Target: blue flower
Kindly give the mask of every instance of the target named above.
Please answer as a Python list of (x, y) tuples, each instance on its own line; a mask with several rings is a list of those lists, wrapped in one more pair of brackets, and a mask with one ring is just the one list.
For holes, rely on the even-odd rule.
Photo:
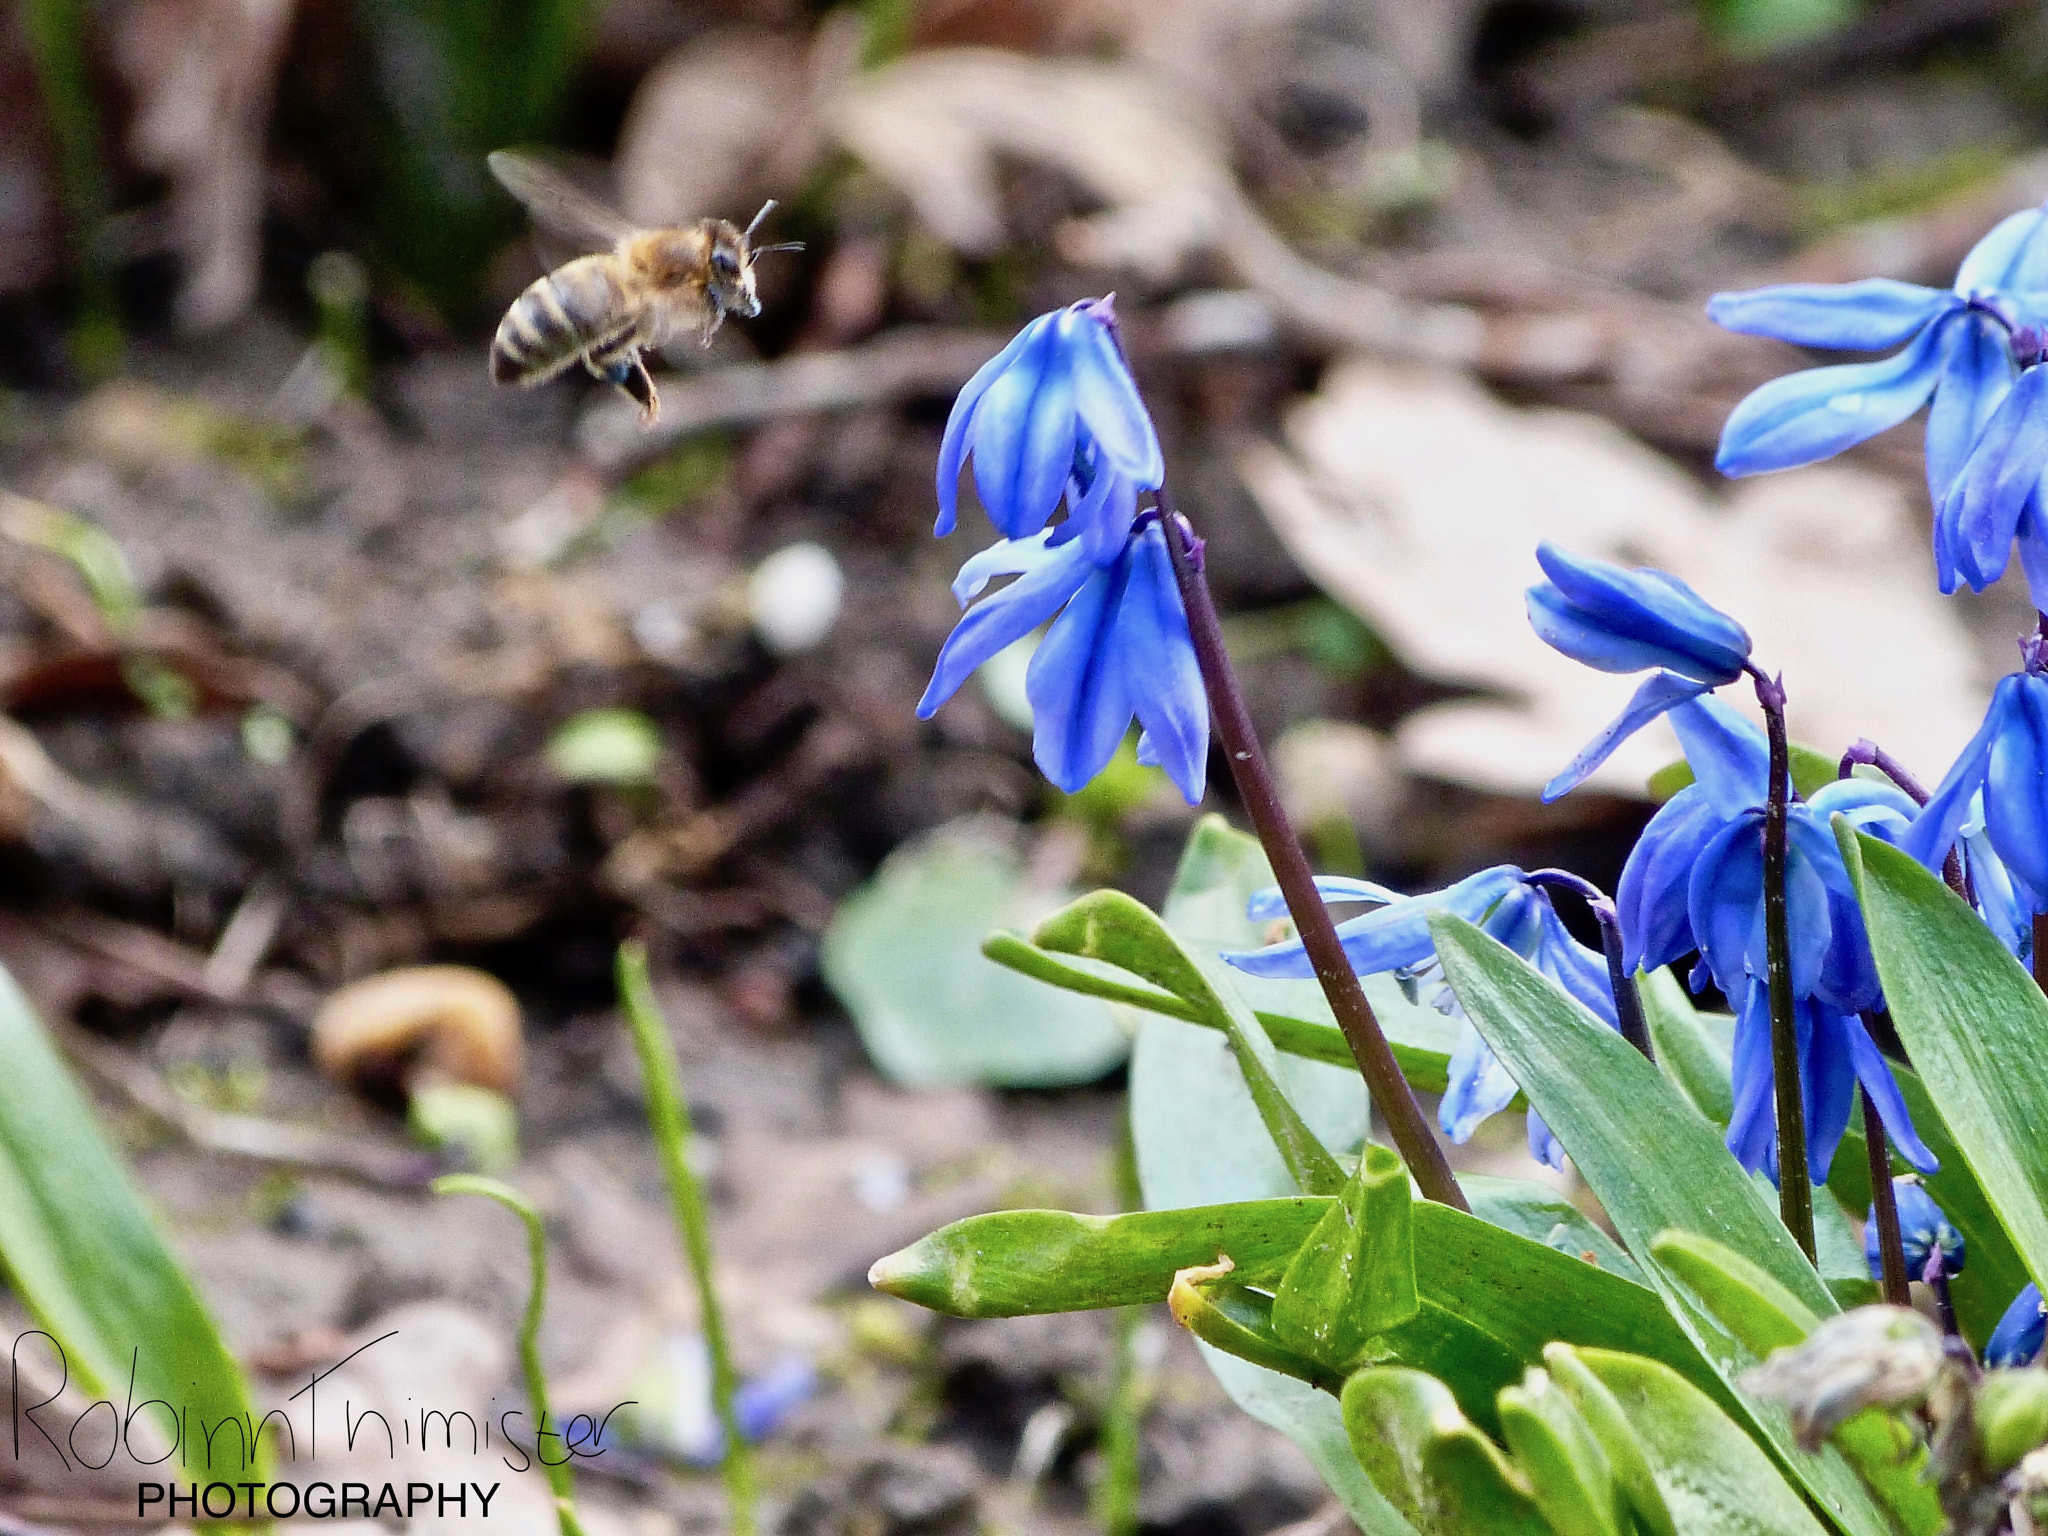
[(2026, 322), (2048, 277), (2048, 250), (2042, 210), (2031, 210), (2008, 217), (1981, 240), (1962, 262), (1951, 290), (1939, 290), (1877, 278), (1844, 285), (1793, 284), (1713, 296), (1706, 313), (1724, 328), (1817, 348), (1871, 351), (1908, 344), (1882, 361), (1810, 369), (1773, 380), (1741, 401), (1725, 424), (1716, 463), (1726, 475), (1741, 476), (1817, 462), (1897, 425), (1933, 398), (1926, 447), (1928, 485), (1935, 507), (1941, 507), (1980, 434), (2013, 383), (2016, 366), (2010, 337)]
[[(2032, 913), (2048, 911), (2048, 674), (2048, 646), (2036, 635), (2024, 644), (2028, 669), (2000, 680), (1984, 720), (1900, 844), (1928, 867), (1938, 868), (1979, 805), (1984, 836), (2008, 879), (2012, 895)], [(1987, 911), (1995, 929), (2002, 925)]]
[(2041, 1294), (2035, 1283), (2029, 1282), (2020, 1291), (2001, 1318), (1985, 1346), (1984, 1365), (1993, 1368), (2016, 1368), (2032, 1364), (2041, 1354), (2044, 1338), (2048, 1333), (2048, 1314), (2044, 1314)]
[(917, 713), (929, 719), (978, 666), (1053, 618), (1027, 669), (1026, 690), (1034, 717), (1034, 758), (1049, 781), (1073, 794), (1107, 766), (1135, 718), (1141, 729), (1139, 760), (1164, 768), (1190, 804), (1200, 802), (1206, 779), (1209, 721), (1206, 697), (1162, 529), (1154, 517), (1135, 528), (1129, 516), (1132, 494), (1120, 489), (1113, 498), (1123, 509), (1124, 527), (1103, 559), (1092, 536), (1058, 540), (1059, 528), (999, 543), (965, 562), (952, 591), (965, 608), (996, 576), (1014, 574), (1018, 579), (970, 607), (945, 644)]
[(2003, 575), (2016, 545), (2037, 607), (2048, 607), (2048, 532), (2040, 497), (2043, 469), (2048, 466), (2048, 367), (2038, 366), (2043, 337), (2031, 328), (2022, 328), (2014, 345), (2026, 366), (1984, 425), (1961, 470), (1937, 505), (1933, 526), (1935, 564), (1940, 590), (1951, 594), (1963, 583), (1979, 593)]
[[(1653, 816), (1624, 866), (1616, 897), (1626, 968), (1652, 970), (1699, 951), (1696, 986), (1710, 976), (1737, 1009), (1729, 1148), (1748, 1170), (1770, 1166), (1775, 1153), (1775, 1114), (1763, 907), (1762, 819), (1768, 776), (1768, 748), (1761, 731), (1716, 698), (1698, 698), (1676, 704), (1670, 714), (1696, 778)], [(1811, 1174), (1822, 1182), (1848, 1121), (1857, 1082), (1877, 1105), (1894, 1142), (1913, 1165), (1931, 1172), (1935, 1161), (1915, 1134), (1891, 1073), (1857, 1014), (1881, 1006), (1881, 991), (1856, 896), (1828, 823), (1837, 812), (1888, 841), (1902, 838), (1916, 809), (1902, 791), (1874, 781), (1847, 778), (1788, 808), (1787, 911)]]
[[(1906, 1175), (1893, 1179), (1893, 1190), (1908, 1276), (1916, 1280), (1925, 1277), (1930, 1260), (1938, 1254), (1939, 1273), (1952, 1277), (1964, 1269), (1967, 1257), (1965, 1239), (1927, 1192), (1917, 1177)], [(1873, 1204), (1865, 1228), (1865, 1253), (1872, 1277), (1881, 1277), (1882, 1271), (1876, 1208)]]
[(1599, 734), (1543, 791), (1546, 802), (1558, 798), (1589, 776), (1632, 734), (1662, 714), (1714, 688), (1736, 680), (1747, 668), (1752, 642), (1741, 624), (1709, 605), (1680, 580), (1655, 570), (1626, 570), (1608, 563), (1575, 557), (1546, 542), (1538, 546), (1537, 558), (1549, 580), (1527, 590), (1527, 612), (1538, 636), (1565, 655), (1597, 669), (1617, 673), (1659, 668), (1637, 691), (1620, 716)]
[[(1392, 971), (1412, 998), (1455, 1018), (1464, 1018), (1435, 953), (1427, 922), (1431, 911), (1449, 910), (1473, 923), (1525, 959), (1611, 1027), (1617, 1022), (1605, 958), (1574, 940), (1556, 914), (1547, 891), (1514, 866), (1496, 866), (1435, 892), (1405, 897), (1369, 882), (1323, 877), (1316, 884), (1327, 901), (1381, 903), (1374, 910), (1337, 926), (1353, 970), (1360, 976)], [(1467, 1141), (1482, 1122), (1509, 1105), (1519, 1091), (1504, 1067), (1468, 1020), (1453, 1051), (1439, 1119), (1442, 1130), (1458, 1145)], [(1307, 977), (1315, 974), (1302, 944), (1296, 939), (1257, 951), (1224, 954), (1232, 966), (1261, 977)], [(1536, 1112), (1529, 1112), (1527, 1132), (1531, 1154), (1552, 1167), (1562, 1168), (1566, 1154)], [(1285, 916), (1285, 905), (1276, 887), (1254, 895), (1249, 909), (1254, 920)]]
[(1026, 539), (1042, 530), (1065, 494), (1073, 511), (1090, 485), (1110, 470), (1137, 489), (1157, 489), (1164, 478), (1163, 460), (1156, 433), (1106, 322), (1113, 314), (1108, 300), (1082, 302), (1033, 320), (962, 388), (947, 422), (937, 463), (936, 486), (940, 511), (934, 531), (943, 537), (956, 526), (958, 477), (971, 454), (976, 491), (995, 526), (1010, 540)]

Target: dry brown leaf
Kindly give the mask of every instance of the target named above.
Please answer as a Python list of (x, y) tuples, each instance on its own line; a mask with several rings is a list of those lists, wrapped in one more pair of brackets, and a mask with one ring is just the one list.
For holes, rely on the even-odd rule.
[(264, 178), (263, 147), (274, 81), (293, 0), (131, 0), (116, 22), (115, 58), (137, 101), (128, 146), (138, 164), (169, 176), (175, 240), (186, 264), (177, 306), (180, 323), (197, 330), (217, 326), (240, 315), (253, 300), (257, 289)]
[(818, 141), (811, 95), (812, 59), (799, 41), (769, 33), (736, 30), (713, 33), (672, 52), (641, 81), (621, 131), (616, 164), (622, 208), (633, 217), (652, 223), (679, 223), (713, 214), (746, 219), (765, 192), (794, 184), (815, 155)]
[[(1431, 706), (1406, 720), (1395, 740), (1408, 769), (1504, 793), (1533, 794), (1623, 705), (1634, 680), (1592, 674), (1540, 643), (1526, 621), (1522, 592), (1540, 577), (1533, 548), (1547, 538), (1582, 554), (1672, 571), (1749, 627), (1760, 664), (1785, 672), (1794, 737), (1832, 753), (1867, 735), (1925, 775), (1937, 777), (1977, 724), (1986, 695), (1972, 645), (1932, 582), (1921, 522), (1891, 482), (1835, 465), (1744, 483), (1717, 498), (1621, 430), (1591, 415), (1510, 409), (1455, 374), (1350, 360), (1331, 372), (1320, 394), (1296, 407), (1287, 424), (1288, 452), (1264, 444), (1247, 452), (1240, 467), (1276, 532), (1309, 574), (1374, 627), (1408, 666), (1431, 678), (1498, 696)], [(1614, 794), (1641, 795), (1645, 777), (1677, 754), (1661, 724), (1627, 743), (1591, 782)], [(1747, 706), (1746, 688), (1726, 693)]]

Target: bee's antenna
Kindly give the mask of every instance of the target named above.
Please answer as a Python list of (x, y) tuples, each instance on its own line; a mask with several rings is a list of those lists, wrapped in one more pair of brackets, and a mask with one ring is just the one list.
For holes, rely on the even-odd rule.
[(743, 241), (750, 243), (753, 235), (767, 217), (778, 205), (777, 200), (769, 199), (762, 206), (743, 233)]
[(786, 242), (751, 248), (751, 254), (756, 257), (769, 253), (782, 252), (801, 252), (806, 248), (804, 242)]

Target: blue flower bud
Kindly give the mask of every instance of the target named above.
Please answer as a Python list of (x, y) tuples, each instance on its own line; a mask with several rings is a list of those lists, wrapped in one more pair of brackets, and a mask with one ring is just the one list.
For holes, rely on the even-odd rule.
[(1547, 542), (1538, 545), (1537, 559), (1550, 580), (1527, 590), (1528, 613), (1538, 636), (1567, 656), (1602, 671), (1620, 673), (1659, 668), (1712, 687), (1732, 682), (1742, 674), (1751, 650), (1751, 639), (1741, 625), (1705, 602), (1683, 582), (1656, 570), (1628, 571), (1602, 561), (1578, 558)]
[(971, 455), (977, 492), (993, 523), (1011, 540), (1028, 538), (1042, 530), (1064, 494), (1075, 509), (1098, 472), (1111, 469), (1137, 489), (1155, 489), (1163, 482), (1163, 461), (1157, 435), (1106, 322), (1111, 318), (1110, 300), (1084, 302), (1034, 319), (960, 391), (947, 423), (935, 471), (940, 512), (934, 531), (943, 537), (956, 525), (958, 476)]
[(2048, 1314), (2044, 1314), (2041, 1294), (2035, 1283), (2029, 1282), (2018, 1294), (2003, 1315), (1985, 1346), (1984, 1365), (1994, 1368), (2020, 1367), (2031, 1364), (2041, 1354), (2044, 1338), (2048, 1333)]
[[(1914, 1176), (1899, 1176), (1892, 1181), (1908, 1277), (1917, 1280), (1925, 1277), (1931, 1257), (1939, 1252), (1939, 1273), (1952, 1277), (1963, 1270), (1966, 1260), (1965, 1240)], [(1865, 1229), (1865, 1253), (1873, 1277), (1880, 1277), (1882, 1269), (1876, 1208), (1873, 1204)]]

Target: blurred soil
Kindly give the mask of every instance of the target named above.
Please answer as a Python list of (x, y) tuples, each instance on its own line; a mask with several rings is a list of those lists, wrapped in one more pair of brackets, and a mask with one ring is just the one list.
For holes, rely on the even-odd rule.
[[(2048, 33), (2023, 6), (1877, 3), (1810, 43), (1748, 54), (1717, 41), (1692, 7), (1508, 1), (1484, 5), (949, 4), (910, 8), (931, 165), (890, 162), (886, 89), (754, 106), (776, 153), (705, 161), (633, 147), (704, 88), (828, 69), (844, 8), (612, 5), (567, 118), (584, 149), (619, 148), (622, 184), (731, 211), (773, 191), (809, 250), (763, 277), (769, 314), (663, 371), (664, 429), (644, 437), (595, 385), (494, 391), (484, 371), (485, 312), (432, 314), (386, 256), (372, 260), (365, 387), (336, 388), (303, 293), (310, 257), (352, 233), (294, 91), (336, 8), (305, 5), (288, 36), (246, 298), (196, 332), (161, 249), (123, 267), (130, 335), (119, 378), (90, 385), (67, 360), (55, 225), (0, 258), (14, 387), (0, 402), (0, 952), (87, 1080), (234, 1346), (272, 1393), (389, 1326), (450, 1344), (439, 1365), (484, 1398), (510, 1390), (524, 1251), (501, 1209), (432, 1198), (398, 1098), (345, 1091), (313, 1070), (307, 1033), (320, 1002), (345, 982), (425, 960), (478, 966), (518, 994), (527, 1052), (514, 1180), (548, 1213), (556, 1249), (545, 1352), (565, 1409), (619, 1402), (695, 1319), (611, 986), (616, 943), (647, 940), (695, 1109), (742, 1370), (809, 1361), (821, 1384), (762, 1451), (773, 1528), (797, 1536), (1085, 1530), (1111, 1351), (1106, 1317), (949, 1324), (866, 1291), (867, 1264), (947, 1220), (1009, 1203), (1113, 1210), (1121, 1090), (906, 1092), (881, 1082), (819, 974), (819, 940), (837, 904), (912, 835), (976, 812), (1022, 824), (1044, 859), (1159, 899), (1193, 812), (1153, 792), (1097, 821), (1077, 854), (1076, 813), (1033, 774), (1027, 737), (973, 686), (926, 725), (913, 709), (955, 611), (946, 584), (977, 538), (931, 539), (931, 469), (950, 393), (1025, 315), (1114, 286), (1182, 504), (1197, 518), (1253, 702), (1321, 859), (1419, 886), (1495, 861), (1568, 865), (1609, 886), (1648, 805), (1627, 790), (1540, 807), (1523, 763), (1564, 760), (1583, 735), (1507, 671), (1478, 676), (1399, 626), (1382, 550), (1354, 584), (1308, 564), (1364, 559), (1277, 515), (1264, 444), (1365, 530), (1408, 489), (1348, 482), (1304, 408), (1367, 365), (1416, 370), (1412, 395), (1477, 390), (1562, 445), (1560, 505), (1627, 458), (1713, 529), (1732, 525), (1709, 465), (1726, 408), (1798, 358), (1789, 347), (1719, 334), (1699, 316), (1708, 291), (1779, 277), (1944, 281), (1995, 218), (2048, 194)], [(1147, 1536), (1342, 1531), (1301, 1454), (1232, 1409), (1164, 1311), (1141, 1325)], [(1803, 510), (1868, 515), (1856, 550), (1801, 548), (1828, 580), (1924, 559), (1925, 497), (1909, 428), (1850, 456), (1853, 481), (1793, 481)], [(1899, 655), (1937, 659), (1945, 707), (1969, 715), (2027, 610), (2003, 589), (1971, 604), (1891, 613)], [(716, 1476), (627, 1455), (583, 1480), (593, 1536), (720, 1530)], [(824, 643), (792, 653), (763, 641), (749, 573), (800, 540), (824, 545), (845, 575), (844, 606)], [(661, 750), (638, 783), (571, 782), (547, 749), (562, 724), (601, 706), (644, 714)], [(1181, 91), (1197, 128), (1095, 144), (1084, 120), (1028, 121), (1033, 92), (1092, 90), (1084, 65), (1130, 97)], [(127, 1524), (127, 1486), (0, 1467), (9, 1530)], [(1538, 535), (1513, 489), (1427, 514), (1465, 521), (1472, 544), (1524, 547)], [(1474, 701), (1496, 712), (1481, 732), (1423, 737), (1429, 708)], [(997, 102), (961, 46), (996, 47), (1029, 88)], [(483, 296), (500, 302), (537, 271), (522, 243), (503, 243)], [(1422, 619), (1456, 632), (1459, 572), (1437, 563)], [(1518, 1127), (1494, 1125), (1470, 1160), (1522, 1172)], [(1663, 547), (1649, 523), (1600, 526), (1606, 554)]]

